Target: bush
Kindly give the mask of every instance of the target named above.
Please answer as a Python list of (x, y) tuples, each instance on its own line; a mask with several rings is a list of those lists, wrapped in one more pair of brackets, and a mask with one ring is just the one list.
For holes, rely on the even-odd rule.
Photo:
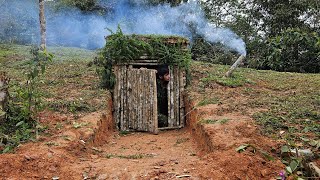
[(233, 64), (235, 57), (233, 53), (223, 48), (223, 46), (219, 44), (211, 44), (200, 38), (201, 39), (196, 39), (193, 44), (191, 49), (192, 53), (192, 59), (197, 61), (201, 61), (208, 62), (216, 64), (228, 65)]
[(318, 33), (314, 32), (306, 32), (302, 30), (298, 29), (288, 29), (276, 37), (269, 38), (266, 44), (266, 48), (263, 61), (261, 61), (260, 67), (264, 69), (270, 69), (278, 71), (300, 72), (302, 73), (306, 72), (311, 73), (320, 73), (320, 38)]

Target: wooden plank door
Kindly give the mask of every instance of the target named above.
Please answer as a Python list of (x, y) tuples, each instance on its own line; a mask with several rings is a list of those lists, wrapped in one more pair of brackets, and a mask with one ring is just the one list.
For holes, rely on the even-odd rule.
[(128, 113), (127, 117), (129, 121), (128, 125), (130, 129), (138, 131), (146, 131), (154, 133), (158, 133), (158, 122), (157, 97), (156, 74), (156, 70), (143, 68), (137, 69), (129, 68), (127, 72), (127, 89), (128, 87), (127, 95), (128, 99), (127, 100), (127, 111)]
[(144, 131), (151, 132), (157, 134), (158, 130), (157, 90), (156, 81), (156, 70), (143, 68), (139, 69), (134, 69), (129, 67), (123, 66), (118, 66), (114, 68), (117, 79), (114, 91), (114, 116), (116, 120), (116, 123), (120, 131)]

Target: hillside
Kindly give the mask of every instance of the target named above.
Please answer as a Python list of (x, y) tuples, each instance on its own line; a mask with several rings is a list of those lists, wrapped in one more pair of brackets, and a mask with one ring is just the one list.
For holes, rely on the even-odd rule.
[[(229, 66), (219, 65), (201, 62), (193, 62), (191, 66), (191, 81), (187, 91), (187, 115), (189, 119), (187, 127), (179, 130), (163, 131), (156, 135), (138, 132), (133, 133), (119, 132), (113, 129), (111, 117), (111, 97), (109, 92), (99, 87), (99, 78), (92, 62), (97, 52), (76, 48), (51, 47), (47, 50), (54, 54), (54, 60), (48, 66), (44, 75), (39, 82), (39, 87), (42, 97), (42, 104), (45, 108), (39, 113), (39, 135), (4, 154), (0, 154), (1, 178), (32, 179), (168, 179), (178, 178), (193, 179), (275, 179), (288, 165), (294, 173), (289, 176), (314, 177), (305, 169), (293, 167), (292, 162), (300, 164), (311, 161), (320, 166), (319, 154), (320, 138), (320, 74), (287, 73), (240, 68), (235, 71), (234, 77), (227, 79), (223, 77)], [(11, 79), (9, 93), (14, 94), (15, 87), (26, 83), (26, 74), (31, 56), (29, 46), (8, 45), (0, 44), (0, 71), (6, 71)], [(295, 148), (299, 150), (310, 150), (313, 155), (307, 162), (293, 152), (286, 152)], [(1, 140), (0, 144), (1, 152), (6, 148)]]

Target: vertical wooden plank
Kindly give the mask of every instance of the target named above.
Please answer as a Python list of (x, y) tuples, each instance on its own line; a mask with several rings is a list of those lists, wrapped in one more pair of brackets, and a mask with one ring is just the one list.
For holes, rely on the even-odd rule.
[(148, 71), (145, 69), (143, 69), (143, 97), (144, 97), (143, 100), (143, 106), (142, 104), (143, 108), (142, 111), (143, 113), (142, 118), (143, 126), (142, 130), (145, 131), (147, 131), (147, 103), (148, 96), (147, 95), (147, 89), (148, 85), (146, 81), (147, 79)]
[(152, 85), (150, 81), (152, 75), (152, 71), (149, 70), (147, 73), (147, 79), (146, 84), (148, 85), (146, 90), (147, 108), (147, 117), (146, 119), (147, 131), (152, 132), (153, 132), (151, 127), (152, 121), (151, 114), (152, 116), (152, 102), (153, 100), (151, 94), (151, 87)]
[(139, 98), (140, 102), (140, 131), (143, 131), (143, 122), (144, 118), (143, 120), (144, 111), (143, 106), (144, 108), (144, 97), (145, 99), (144, 94), (144, 70), (140, 70), (141, 81), (140, 86), (140, 100)]
[(123, 66), (124, 70), (124, 79), (123, 77), (124, 84), (123, 82), (124, 86), (123, 90), (124, 92), (124, 98), (123, 102), (124, 100), (123, 106), (124, 106), (123, 110), (123, 114), (124, 124), (126, 130), (129, 130), (128, 113), (128, 81), (129, 83), (128, 78), (128, 74), (127, 76), (128, 71), (127, 66)]
[(172, 71), (171, 73), (170, 68), (169, 66), (169, 71), (170, 77), (171, 77), (167, 87), (167, 94), (168, 98), (167, 96), (168, 101), (167, 99), (168, 103), (168, 126), (170, 126), (169, 123), (170, 125), (171, 113), (170, 108), (171, 106), (170, 101), (171, 93), (170, 89), (171, 85), (170, 81), (172, 81), (172, 76), (171, 78), (172, 73), (171, 75)]
[(153, 126), (152, 131), (154, 134), (158, 134), (158, 117), (157, 100), (157, 92), (156, 75), (156, 71), (154, 70), (151, 77), (151, 82), (153, 90), (152, 97), (153, 95), (153, 100), (152, 98), (153, 104), (153, 109), (152, 107), (153, 111), (152, 111), (153, 113)]
[(121, 128), (121, 112), (120, 114), (121, 108), (121, 75), (120, 66), (117, 66), (117, 103), (118, 101), (117, 106), (117, 124), (119, 131)]
[(177, 106), (176, 97), (176, 70), (175, 66), (172, 67), (173, 71), (172, 73), (173, 79), (172, 94), (173, 101), (172, 104), (173, 114), (172, 123), (172, 127), (175, 127), (176, 125), (176, 104)]
[(131, 106), (132, 102), (132, 77), (130, 65), (127, 70), (127, 78), (128, 84), (127, 89), (128, 87), (127, 91), (127, 95), (128, 93), (127, 98), (128, 98), (127, 101), (128, 113), (127, 111), (128, 115), (128, 129), (131, 130), (132, 128), (132, 104)]
[(134, 113), (135, 119), (135, 128), (136, 130), (138, 129), (139, 117), (138, 119), (139, 103), (139, 85), (138, 87), (139, 83), (139, 78), (137, 70), (135, 68), (134, 72), (135, 78), (135, 103), (134, 101), (135, 105), (134, 103), (135, 109)]
[(144, 110), (145, 112), (144, 107), (144, 98), (145, 100), (144, 93), (145, 92), (144, 89), (145, 91), (144, 86), (145, 86), (144, 81), (145, 77), (144, 79), (144, 72), (145, 72), (142, 68), (141, 71), (141, 92), (140, 90), (141, 100), (140, 98), (141, 102), (141, 107), (140, 105), (141, 111), (141, 129), (139, 130), (144, 131)]
[(129, 131), (131, 128), (131, 114), (132, 108), (131, 104), (132, 98), (132, 93), (131, 89), (132, 85), (131, 82), (132, 84), (132, 78), (130, 70), (130, 66), (128, 66), (127, 69), (127, 127)]
[(123, 131), (125, 130), (123, 116), (123, 112), (124, 96), (123, 83), (124, 85), (123, 78), (124, 75), (123, 70), (124, 69), (123, 66), (120, 66), (120, 82), (119, 80), (120, 86), (120, 90), (121, 88), (120, 93), (121, 102), (120, 105), (120, 122), (121, 130)]
[(142, 82), (141, 85), (142, 88), (140, 92), (142, 97), (141, 98), (141, 131), (145, 131), (145, 98), (146, 100), (145, 93), (145, 71), (146, 73), (145, 69), (141, 69)]
[(168, 117), (168, 127), (173, 127), (174, 113), (174, 109), (173, 105), (174, 101), (173, 84), (174, 80), (175, 80), (173, 74), (173, 69), (171, 66), (169, 70), (170, 72), (171, 78), (168, 85), (169, 85), (168, 90), (168, 110), (169, 108)]
[(125, 70), (126, 69), (125, 66), (120, 67), (122, 68), (122, 106), (121, 111), (122, 109), (121, 113), (122, 119), (122, 130), (124, 131), (128, 130), (126, 128), (125, 110), (126, 106), (125, 107), (126, 100), (126, 96), (125, 98), (126, 94), (125, 89), (126, 85), (125, 78), (126, 75)]
[(141, 130), (142, 126), (142, 120), (141, 116), (142, 112), (142, 96), (141, 92), (143, 88), (142, 87), (142, 75), (141, 70), (137, 71), (139, 73), (137, 73), (139, 77), (139, 81), (138, 88), (139, 86), (138, 90), (139, 88), (138, 94), (139, 98), (138, 103), (138, 130)]
[(117, 77), (118, 85), (118, 124), (120, 131), (121, 129), (121, 109), (122, 105), (121, 96), (121, 82), (122, 84), (121, 75), (121, 66), (118, 66), (118, 79)]
[(128, 130), (128, 126), (127, 111), (127, 88), (128, 90), (127, 85), (128, 85), (127, 82), (128, 84), (127, 77), (127, 70), (126, 66), (123, 66), (124, 74), (124, 80), (123, 78), (124, 84), (123, 82), (124, 86), (122, 87), (124, 87), (123, 91), (124, 95), (123, 112), (124, 116), (123, 114), (124, 124), (125, 130)]
[(185, 113), (184, 96), (184, 87), (185, 89), (184, 78), (185, 77), (184, 70), (182, 69), (180, 69), (179, 75), (179, 79), (180, 95), (180, 126), (184, 127), (185, 125), (185, 116), (184, 118)]
[(153, 117), (153, 102), (154, 104), (153, 99), (153, 88), (152, 79), (153, 81), (152, 75), (153, 71), (149, 71), (148, 79), (149, 89), (148, 87), (149, 100), (150, 98), (149, 103), (149, 107), (148, 111), (149, 109), (148, 117), (149, 115), (148, 120), (148, 130), (149, 132), (153, 132), (153, 130), (152, 125), (154, 120)]
[(175, 94), (174, 99), (175, 97), (174, 102), (174, 112), (175, 110), (174, 116), (175, 114), (174, 119), (174, 126), (179, 126), (179, 118), (180, 120), (179, 111), (179, 103), (180, 105), (179, 96), (179, 70), (178, 66), (174, 66), (175, 81), (174, 82), (174, 90)]
[(136, 93), (137, 89), (136, 84), (137, 83), (136, 74), (134, 69), (131, 69), (130, 71), (132, 78), (132, 100), (131, 104), (132, 108), (132, 115), (131, 117), (132, 129), (136, 129)]
[(119, 104), (118, 97), (119, 97), (118, 84), (119, 86), (118, 75), (118, 66), (114, 66), (113, 69), (114, 73), (116, 77), (116, 83), (114, 87), (113, 106), (114, 109), (113, 114), (114, 116), (117, 129), (119, 129), (118, 125), (119, 123), (118, 113), (119, 107), (118, 108)]

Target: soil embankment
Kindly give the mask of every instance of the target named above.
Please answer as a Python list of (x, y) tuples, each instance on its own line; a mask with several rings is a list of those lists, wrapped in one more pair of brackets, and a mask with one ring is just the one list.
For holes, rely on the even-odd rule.
[[(194, 179), (273, 179), (283, 167), (280, 162), (267, 160), (261, 153), (249, 149), (241, 153), (236, 152), (236, 148), (243, 144), (251, 144), (260, 149), (267, 152), (277, 144), (259, 135), (254, 124), (250, 118), (234, 114), (225, 114), (218, 117), (215, 112), (216, 105), (210, 105), (194, 108), (194, 102), (189, 101), (187, 105), (187, 119), (188, 127), (179, 130), (163, 131), (156, 135), (141, 132), (126, 134), (122, 134), (114, 130), (112, 121), (111, 112), (92, 113), (77, 120), (47, 112), (42, 114), (42, 121), (50, 127), (47, 132), (50, 136), (41, 136), (37, 142), (31, 142), (20, 146), (14, 154), (1, 154), (0, 168), (1, 179), (48, 179), (57, 178), (64, 179), (68, 178), (77, 179), (171, 179), (177, 178)], [(201, 119), (225, 119), (225, 122), (208, 124), (200, 123)], [(108, 109), (111, 109), (111, 102)]]

